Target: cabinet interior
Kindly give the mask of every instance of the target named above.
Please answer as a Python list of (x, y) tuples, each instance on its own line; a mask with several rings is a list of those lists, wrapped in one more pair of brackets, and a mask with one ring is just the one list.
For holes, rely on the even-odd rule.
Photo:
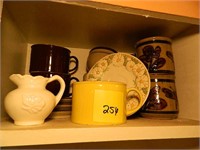
[(81, 80), (85, 72), (87, 57), (90, 49), (97, 46), (101, 46), (110, 47), (120, 52), (124, 52), (133, 53), (135, 50), (134, 46), (137, 41), (142, 38), (157, 35), (170, 37), (173, 41), (172, 45), (175, 59), (176, 71), (176, 82), (177, 90), (180, 106), (180, 116), (198, 120), (199, 116), (198, 110), (199, 98), (199, 69), (199, 57), (199, 30), (198, 32), (199, 27), (195, 19), (190, 22), (192, 23), (177, 21), (181, 18), (168, 17), (168, 19), (162, 19), (151, 13), (145, 12), (141, 15), (136, 13), (132, 14), (121, 11), (117, 12), (112, 7), (105, 9), (101, 7), (89, 7), (88, 5), (84, 6), (82, 3), (74, 5), (69, 2), (65, 4), (56, 2), (33, 1), (29, 2), (23, 1), (19, 2), (13, 1), (5, 1), (3, 6), (2, 19), (2, 86), (3, 84), (1, 99), (3, 100), (5, 96), (11, 89), (15, 88), (8, 77), (14, 73), (28, 73), (30, 57), (30, 46), (33, 44), (42, 43), (53, 44), (65, 47), (71, 50), (71, 55), (77, 56), (80, 62), (79, 70), (74, 75)]
[[(143, 38), (151, 36), (165, 36), (169, 37), (173, 40), (172, 47), (175, 61), (176, 83), (179, 105), (179, 118), (184, 118), (188, 119), (199, 120), (200, 84), (199, 75), (200, 77), (199, 46), (200, 37), (199, 30), (199, 20), (194, 18), (190, 18), (153, 12), (130, 8), (122, 9), (124, 8), (111, 5), (105, 5), (101, 3), (88, 2), (56, 1), (52, 0), (47, 2), (43, 1), (4, 1), (1, 19), (1, 72), (1, 119), (7, 118), (3, 104), (4, 98), (8, 92), (17, 87), (9, 80), (9, 76), (14, 73), (25, 74), (29, 74), (29, 66), (31, 45), (39, 43), (59, 45), (67, 48), (71, 51), (71, 55), (76, 56), (79, 60), (79, 69), (73, 76), (77, 77), (81, 81), (86, 71), (86, 63), (88, 54), (91, 49), (97, 46), (103, 46), (112, 48), (120, 52), (124, 52), (131, 53), (135, 52), (134, 46), (137, 41)], [(9, 125), (4, 126), (8, 133), (13, 129), (17, 131), (15, 127), (6, 122), (4, 123)], [(195, 141), (194, 145), (189, 142), (184, 142), (188, 147), (192, 147), (197, 143), (196, 139), (185, 139), (185, 141)], [(169, 128), (178, 122), (181, 123), (181, 119), (168, 124), (168, 130), (172, 132)], [(187, 127), (196, 131), (197, 126), (193, 127), (196, 122)], [(136, 147), (143, 147), (141, 143), (137, 143)], [(48, 131), (41, 128), (42, 133)], [(82, 128), (78, 128), (81, 132), (85, 132)], [(52, 144), (56, 141), (53, 137)], [(180, 145), (183, 140), (178, 140)], [(28, 140), (27, 145), (32, 142)], [(152, 136), (156, 139), (160, 137)], [(132, 121), (129, 125), (132, 127)], [(158, 143), (162, 145), (163, 141)], [(131, 128), (134, 132), (136, 129)], [(114, 128), (112, 132), (116, 132)], [(51, 139), (46, 143), (50, 143)], [(73, 147), (73, 139), (71, 144)], [(186, 128), (184, 123), (183, 128)], [(64, 131), (68, 130), (65, 127)], [(72, 126), (69, 130), (73, 128), (73, 124)], [(152, 147), (151, 141), (149, 142)], [(127, 143), (123, 143), (125, 146)], [(61, 123), (63, 128), (63, 123)], [(162, 131), (163, 129), (158, 129)]]
[(25, 1), (19, 2), (9, 1), (4, 4), (8, 10), (11, 17), (16, 24), (28, 43), (50, 43), (68, 47), (79, 47), (88, 49), (100, 45), (111, 47), (119, 51), (133, 51), (136, 41), (146, 37), (158, 35), (166, 36), (174, 39), (179, 34), (199, 23), (192, 19), (189, 23), (180, 21), (181, 17), (174, 18), (174, 16), (170, 18), (166, 17), (158, 18), (158, 16), (149, 12), (138, 14), (139, 12), (132, 14), (118, 10), (119, 12), (112, 8), (90, 7), (88, 5), (84, 6), (80, 5), (73, 5), (69, 2), (66, 4), (55, 2), (48, 2), (48, 3), (40, 1), (26, 2)]

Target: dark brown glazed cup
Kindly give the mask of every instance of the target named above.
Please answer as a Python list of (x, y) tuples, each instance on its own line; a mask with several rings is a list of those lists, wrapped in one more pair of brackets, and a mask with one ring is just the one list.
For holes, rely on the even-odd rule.
[[(37, 71), (39, 72), (31, 72), (29, 73), (33, 76), (37, 76), (40, 75), (44, 77), (48, 77), (48, 78), (53, 76), (54, 75), (58, 75), (63, 78), (63, 81), (64, 79), (66, 85), (64, 94), (63, 94), (62, 98), (66, 97), (70, 97), (72, 94), (73, 93), (69, 90), (73, 89), (70, 87), (72, 87), (72, 83), (74, 82), (78, 82), (79, 80), (79, 79), (75, 77), (71, 77), (71, 75), (69, 74), (58, 73), (46, 72), (41, 72)], [(46, 88), (50, 91), (55, 95), (59, 92), (60, 86), (59, 82), (58, 81), (54, 81), (52, 82), (47, 84)]]
[[(74, 56), (70, 56), (71, 51), (65, 48), (59, 46), (43, 44), (35, 44), (31, 46), (31, 56), (29, 72), (41, 71), (61, 73), (68, 74), (72, 74), (76, 72), (78, 68), (78, 63), (79, 65), (78, 59)], [(75, 64), (73, 68), (71, 68), (69, 67), (71, 63), (73, 63)]]

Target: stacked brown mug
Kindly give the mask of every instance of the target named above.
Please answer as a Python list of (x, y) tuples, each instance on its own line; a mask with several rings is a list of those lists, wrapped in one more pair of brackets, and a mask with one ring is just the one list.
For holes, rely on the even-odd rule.
[[(54, 75), (58, 75), (64, 79), (66, 86), (65, 91), (63, 95), (63, 98), (68, 97), (72, 96), (71, 95), (70, 89), (72, 81), (80, 81), (75, 77), (71, 77), (71, 75), (75, 73), (77, 71), (78, 67), (78, 62), (79, 64), (77, 57), (73, 56), (70, 56), (71, 51), (68, 49), (63, 47), (47, 44), (35, 44), (31, 46), (31, 55), (30, 66), (29, 71), (32, 76), (36, 76), (40, 75), (46, 77), (51, 77)], [(48, 83), (46, 88), (56, 95), (58, 92), (60, 87), (59, 82), (55, 81), (50, 83)], [(71, 62), (72, 63), (76, 64), (71, 68), (70, 67)]]
[(143, 39), (138, 41), (136, 44), (137, 57), (144, 63), (148, 70), (150, 74), (151, 82), (151, 89), (148, 97), (146, 102), (142, 108), (141, 110), (141, 114), (143, 117), (163, 119), (172, 119), (177, 118), (178, 114), (178, 102), (175, 84), (175, 71), (174, 62), (171, 44), (172, 40), (171, 39), (167, 37), (156, 36), (154, 37), (145, 38)]

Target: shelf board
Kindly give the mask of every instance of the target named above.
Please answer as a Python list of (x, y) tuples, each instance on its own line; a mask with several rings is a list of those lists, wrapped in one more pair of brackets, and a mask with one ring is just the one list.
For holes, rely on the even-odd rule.
[(173, 38), (175, 37), (189, 28), (198, 28), (199, 20), (197, 19), (173, 15), (169, 15), (131, 8), (123, 7), (88, 1), (78, 1), (53, 0), (49, 1), (6, 1), (4, 2), (2, 22), (4, 21), (5, 8), (16, 25), (22, 33), (28, 43), (50, 43), (66, 47), (77, 47), (88, 48), (90, 49), (96, 46), (105, 46), (110, 47), (119, 51), (132, 51), (136, 42), (137, 41), (145, 37), (158, 35)]
[(35, 126), (18, 126), (14, 125), (11, 121), (3, 121), (1, 124), (0, 136), (1, 135), (0, 145), (4, 147), (9, 146), (39, 145), (48, 144), (76, 143), (89, 142), (119, 141), (137, 140), (164, 139), (187, 138), (200, 138), (200, 131), (199, 121), (189, 120), (185, 119), (165, 120), (159, 120), (140, 118), (129, 119), (126, 124), (118, 125), (102, 126), (82, 125), (71, 123), (70, 117), (66, 119), (57, 119), (47, 120), (44, 124)]
[[(91, 1), (103, 3), (120, 6), (120, 7), (137, 8), (145, 10), (149, 10), (154, 12), (158, 12), (168, 14), (172, 14), (177, 16), (181, 16), (193, 18), (199, 18), (199, 1), (168, 1), (162, 0), (152, 1), (154, 0), (146, 1), (136, 0), (132, 1), (116, 0), (91, 0)], [(185, 11), (187, 10), (194, 10), (192, 11)], [(178, 10), (177, 8), (178, 5)]]

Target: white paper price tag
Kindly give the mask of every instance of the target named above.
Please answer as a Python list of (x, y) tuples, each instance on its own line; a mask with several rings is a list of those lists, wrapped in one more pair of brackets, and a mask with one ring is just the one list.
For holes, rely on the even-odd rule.
[(124, 118), (124, 99), (124, 95), (122, 92), (116, 91), (115, 91), (96, 90), (95, 89), (94, 99), (93, 112), (93, 120), (96, 122), (104, 122), (109, 123), (107, 122), (113, 123), (122, 121)]

